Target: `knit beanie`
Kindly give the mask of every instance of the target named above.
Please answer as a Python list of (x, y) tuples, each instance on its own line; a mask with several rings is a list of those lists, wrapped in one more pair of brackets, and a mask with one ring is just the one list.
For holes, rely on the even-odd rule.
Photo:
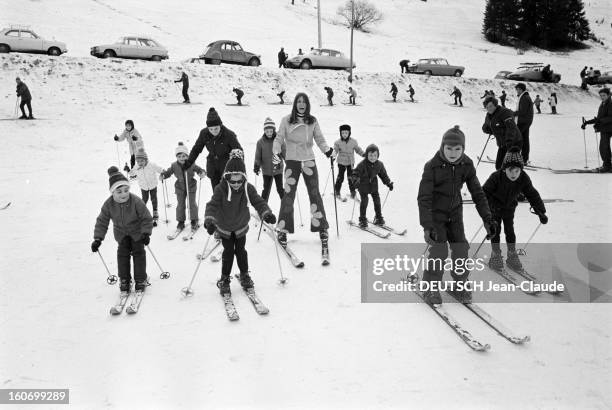
[(269, 117), (267, 117), (264, 122), (263, 129), (264, 127), (264, 131), (267, 128), (271, 128), (276, 129), (276, 127), (274, 121)]
[(343, 130), (344, 131), (348, 131), (349, 133), (349, 138), (351, 134), (351, 129), (350, 125), (346, 124), (342, 124), (344, 125), (339, 126), (340, 136)]
[(129, 119), (125, 121), (125, 125), (127, 128), (127, 125), (131, 125), (131, 126), (132, 129), (136, 128), (134, 126), (134, 122), (131, 120)]
[(240, 149), (233, 149), (229, 155), (229, 159), (225, 166), (223, 177), (227, 181), (228, 185), (228, 195), (227, 200), (231, 201), (232, 188), (229, 185), (229, 181), (231, 174), (235, 173), (239, 173), (244, 177), (245, 191), (247, 198), (247, 203), (249, 202), (248, 193), (246, 186), (247, 181), (246, 168), (244, 161), (244, 152)]
[(371, 152), (377, 152), (379, 155), (380, 157), (380, 152), (378, 147), (374, 144), (371, 144), (367, 146), (365, 152), (365, 156), (367, 159), (367, 155)]
[(506, 154), (503, 160), (502, 165), (502, 169), (506, 170), (505, 169), (513, 167), (518, 167), (523, 170), (524, 164), (523, 158), (520, 149), (517, 147), (512, 147)]
[(109, 180), (109, 190), (111, 193), (117, 188), (124, 185), (129, 186), (129, 183), (127, 178), (124, 174), (120, 172), (118, 168), (112, 165), (108, 170)]
[(208, 112), (206, 122), (207, 127), (220, 126), (222, 125), (222, 121), (214, 107), (211, 107)]
[(140, 147), (135, 155), (135, 159), (137, 160), (141, 159), (148, 160), (148, 157), (144, 149)]
[(175, 150), (175, 156), (178, 156), (178, 154), (183, 153), (187, 155), (189, 155), (189, 151), (187, 147), (182, 143), (184, 142), (179, 142), (178, 145)]
[(459, 125), (455, 125), (454, 127), (446, 131), (443, 135), (441, 146), (443, 149), (444, 145), (452, 146), (461, 145), (465, 150), (465, 137), (464, 133), (460, 130)]

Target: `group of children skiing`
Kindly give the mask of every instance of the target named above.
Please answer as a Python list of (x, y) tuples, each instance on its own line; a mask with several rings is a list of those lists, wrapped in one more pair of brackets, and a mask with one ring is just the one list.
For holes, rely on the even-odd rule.
[[(506, 265), (515, 270), (522, 269), (515, 246), (516, 240), (513, 227), (517, 197), (523, 193), (542, 223), (548, 223), (544, 204), (525, 171), (520, 149), (511, 145), (496, 169), (481, 188), (473, 162), (465, 153), (465, 136), (458, 125), (444, 132), (440, 148), (425, 165), (418, 193), (419, 218), (429, 250), (429, 259), (446, 259), (450, 244), (452, 259), (467, 258), (469, 246), (464, 231), (461, 188), (466, 184), (492, 244), (491, 269), (503, 269), (499, 228), (503, 223), (508, 249)], [(141, 189), (142, 199), (131, 193), (128, 178), (115, 167), (108, 169), (110, 196), (104, 203), (97, 219), (91, 250), (96, 252), (104, 239), (111, 219), (114, 226), (114, 236), (118, 243), (117, 255), (121, 292), (127, 292), (131, 289), (130, 255), (134, 262), (135, 291), (142, 291), (147, 284), (145, 247), (149, 244), (152, 229), (158, 218), (157, 181), (175, 176), (177, 232), (185, 228), (187, 197), (192, 230), (198, 228), (198, 207), (195, 200), (197, 187), (195, 174), (202, 178), (208, 174), (194, 162), (197, 155), (180, 142), (175, 150), (176, 161), (165, 170), (149, 160), (141, 136), (129, 119), (121, 136), (115, 136), (115, 141), (128, 140), (131, 153), (129, 175), (137, 179)], [(204, 226), (209, 234), (213, 235), (223, 243), (222, 273), (217, 285), (222, 294), (228, 294), (233, 260), (237, 258), (242, 288), (253, 289), (253, 282), (249, 274), (247, 253), (245, 247), (250, 215), (247, 207), (251, 203), (265, 223), (276, 224), (276, 218), (267, 203), (273, 182), (281, 200), (284, 194), (283, 181), (283, 165), (284, 151), (279, 155), (272, 153), (277, 128), (271, 118), (265, 118), (262, 137), (257, 141), (253, 170), (256, 175), (262, 174), (264, 182), (261, 197), (247, 179), (243, 152), (236, 139), (225, 162), (205, 211)], [(364, 151), (352, 136), (350, 124), (339, 126), (339, 137), (334, 143), (332, 159), (337, 159), (338, 175), (334, 185), (334, 194), (341, 198), (341, 190), (346, 174), (351, 198), (360, 202), (359, 227), (368, 227), (367, 208), (371, 196), (375, 212), (374, 225), (384, 225), (379, 192), (378, 179), (392, 191), (394, 186), (380, 158), (380, 149), (371, 143)], [(428, 282), (441, 280), (443, 272), (429, 265), (424, 272), (422, 280)], [(423, 295), (427, 303), (441, 304), (441, 295), (435, 290), (428, 290)], [(207, 119), (208, 130), (223, 125), (212, 108)], [(471, 293), (465, 287), (454, 296), (465, 304), (471, 301)], [(450, 273), (454, 281), (466, 281), (469, 275)], [(145, 206), (150, 196), (153, 208), (153, 217)], [(355, 153), (363, 158), (355, 167)]]

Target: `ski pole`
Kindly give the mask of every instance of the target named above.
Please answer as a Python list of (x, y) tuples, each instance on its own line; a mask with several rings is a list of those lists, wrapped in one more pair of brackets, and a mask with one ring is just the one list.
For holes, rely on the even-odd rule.
[(600, 156), (598, 150), (598, 145), (597, 132), (594, 132), (595, 145), (596, 155), (598, 163), (598, 167), (602, 167), (601, 166)]
[(299, 194), (297, 190), (297, 184), (296, 187), (296, 199), (298, 204), (298, 208), (300, 220), (300, 226), (303, 227), (302, 215), (300, 202), (299, 198)]
[(482, 229), (484, 225), (485, 224), (481, 224), (480, 226), (471, 239), (469, 243), (471, 245), (478, 234)]
[[(404, 279), (408, 281), (412, 284), (416, 283), (419, 279), (419, 277), (417, 272), (416, 270), (413, 272), (408, 274)], [(423, 252), (422, 253), (423, 258), (429, 249), (431, 245), (427, 244), (426, 244), (426, 246)]]
[(190, 198), (189, 192), (188, 175), (187, 171), (184, 171), (185, 184), (186, 188), (186, 200), (187, 198), (186, 211), (187, 218), (190, 222), (191, 221), (191, 217)]
[(116, 141), (116, 147), (118, 163), (118, 168), (120, 168), (120, 156), (119, 147), (119, 143), (120, 142)]
[(491, 134), (489, 134), (486, 141), (482, 151), (478, 159), (476, 167), (479, 165), (482, 159), (487, 146), (491, 138)]
[[(584, 146), (585, 160), (585, 164), (584, 168), (587, 169), (588, 169), (587, 155), (586, 136), (586, 132), (584, 128), (583, 129), (583, 138)], [(584, 125), (585, 121), (584, 117), (583, 116), (582, 119)]]
[(16, 101), (14, 113), (14, 117), (17, 118), (18, 116), (19, 99), (19, 97), (16, 97)]
[(255, 184), (254, 184), (255, 186), (256, 192), (258, 188), (258, 174), (255, 174)]
[(541, 222), (540, 222), (531, 235), (528, 240), (523, 247), (523, 248), (517, 250), (517, 253), (520, 255), (526, 255), (526, 249), (529, 244), (542, 224)]
[(389, 190), (388, 190), (382, 205), (381, 207), (381, 211), (383, 209), (386, 203), (388, 198), (391, 191)]
[(202, 187), (201, 182), (202, 178), (200, 178), (198, 182), (198, 196), (197, 205), (199, 211), (200, 201)]
[(165, 222), (167, 225), (169, 222), (167, 215), (167, 211), (166, 194), (166, 189), (165, 180), (162, 180), (162, 189), (163, 187), (162, 195), (164, 203)]
[[(282, 265), (279, 254), (278, 246), (279, 246), (278, 242), (275, 238), (271, 238), (273, 239), (275, 248), (277, 260), (278, 265), (280, 274), (280, 278), (278, 283), (281, 285), (285, 285), (287, 282), (287, 278), (284, 277), (283, 272)], [(263, 225), (263, 220), (262, 222), (262, 227)], [(261, 229), (260, 227), (260, 231), (261, 233)]]
[[(334, 199), (335, 217), (336, 223), (337, 237), (339, 237), (338, 215), (337, 208), (337, 199), (334, 191), (334, 196), (333, 194)], [(333, 163), (334, 162), (333, 157), (330, 157), (330, 168), (332, 176), (332, 178), (335, 182), (335, 179)]]
[[(192, 288), (192, 286), (200, 266), (202, 261), (202, 260), (206, 259), (203, 257), (199, 259), (199, 260), (188, 287), (182, 288), (181, 293), (186, 297), (193, 296), (194, 292)], [(205, 252), (208, 246), (210, 239), (213, 235), (209, 235), (205, 243), (202, 253), (202, 255), (205, 255)]]
[(487, 238), (487, 235), (485, 235), (481, 243), (478, 247), (474, 254), (473, 253), (472, 259), (475, 259), (477, 255)]
[(354, 212), (357, 200), (355, 199), (357, 198), (353, 198), (353, 206), (352, 208), (351, 219), (349, 220), (353, 221)]
[(260, 216), (260, 227), (257, 239), (258, 242), (260, 238), (260, 237), (263, 227), (264, 222), (263, 219), (262, 220)]
[(172, 204), (170, 202), (168, 193), (166, 184), (165, 179), (161, 182), (163, 182), (163, 186), (165, 198), (166, 198), (166, 207), (168, 208), (172, 207)]
[(170, 273), (168, 271), (164, 271), (154, 254), (148, 244), (147, 247), (147, 248), (151, 255), (155, 261), (161, 272), (160, 274), (160, 278), (163, 279), (167, 279), (170, 277)]
[(108, 284), (110, 285), (114, 285), (117, 281), (117, 276), (110, 273), (110, 271), (101, 254), (98, 249), (96, 252), (99, 256), (108, 274), (107, 281)]
[[(329, 172), (328, 173), (328, 174), (324, 188), (322, 192), (322, 196), (324, 196), (325, 195), (329, 180), (331, 173), (331, 168)], [(334, 196), (335, 194), (335, 188), (334, 190)]]

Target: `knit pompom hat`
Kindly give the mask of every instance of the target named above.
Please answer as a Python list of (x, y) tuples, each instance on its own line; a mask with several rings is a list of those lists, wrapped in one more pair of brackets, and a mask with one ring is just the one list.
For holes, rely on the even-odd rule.
[(518, 167), (523, 170), (524, 166), (524, 161), (519, 148), (517, 147), (513, 147), (505, 154), (502, 164), (502, 169), (506, 170), (505, 169), (513, 167)]
[(135, 158), (136, 160), (141, 159), (148, 160), (148, 157), (144, 149), (140, 147), (135, 155)]
[(109, 180), (109, 190), (111, 193), (117, 188), (121, 186), (125, 185), (129, 187), (129, 182), (127, 178), (124, 174), (120, 172), (118, 168), (112, 165), (108, 170)]
[(275, 122), (269, 117), (267, 117), (264, 122), (263, 129), (264, 127), (264, 131), (267, 128), (271, 128), (276, 129)]
[(243, 176), (244, 180), (243, 184), (247, 198), (247, 203), (249, 203), (248, 195), (248, 191), (246, 188), (247, 179), (246, 168), (244, 161), (244, 152), (240, 149), (233, 149), (229, 155), (229, 159), (226, 164), (223, 176), (228, 184), (228, 201), (231, 201), (232, 189), (229, 183), (230, 178), (232, 174), (239, 174)]
[(178, 154), (183, 153), (187, 155), (189, 155), (189, 151), (187, 147), (182, 143), (184, 142), (179, 142), (178, 145), (175, 150), (175, 156), (178, 156)]
[(208, 112), (206, 122), (207, 127), (219, 126), (223, 125), (220, 117), (214, 107), (211, 107)]
[(452, 146), (461, 145), (465, 150), (465, 135), (460, 129), (459, 125), (455, 125), (454, 127), (446, 131), (443, 135), (442, 139), (441, 148), (443, 149), (444, 145)]

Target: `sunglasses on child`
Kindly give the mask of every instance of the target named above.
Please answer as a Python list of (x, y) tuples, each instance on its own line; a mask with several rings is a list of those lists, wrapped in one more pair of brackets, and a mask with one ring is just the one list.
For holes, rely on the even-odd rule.
[(226, 179), (230, 185), (234, 186), (241, 185), (243, 182), (244, 184), (244, 178), (242, 174), (238, 173), (234, 174), (230, 174), (228, 179), (227, 177)]

